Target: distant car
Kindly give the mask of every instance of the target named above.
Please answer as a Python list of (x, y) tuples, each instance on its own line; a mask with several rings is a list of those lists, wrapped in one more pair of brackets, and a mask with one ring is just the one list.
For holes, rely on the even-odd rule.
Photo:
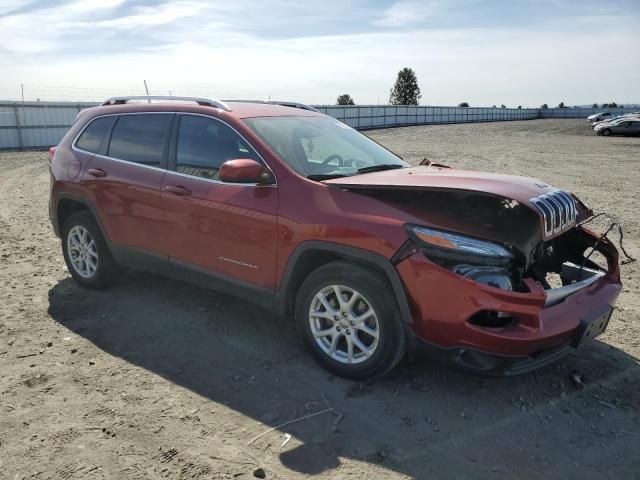
[(596, 135), (601, 135), (605, 136), (614, 135), (618, 135), (631, 136), (640, 135), (640, 117), (625, 117), (612, 122), (604, 122), (598, 125), (594, 129)]
[(602, 113), (597, 113), (589, 116), (588, 115), (587, 120), (591, 122), (596, 122), (601, 121), (607, 119), (609, 119), (614, 116), (609, 112), (600, 112)]
[(637, 119), (640, 117), (640, 113), (638, 113), (634, 112), (616, 116), (609, 119), (606, 119), (599, 122), (596, 122), (592, 123), (592, 127), (595, 131), (595, 129), (598, 125), (616, 122), (627, 119), (631, 119), (632, 120)]
[(618, 115), (611, 117), (605, 118), (601, 120), (592, 122), (592, 128), (595, 129), (597, 125), (609, 123), (617, 121), (626, 117), (626, 115)]

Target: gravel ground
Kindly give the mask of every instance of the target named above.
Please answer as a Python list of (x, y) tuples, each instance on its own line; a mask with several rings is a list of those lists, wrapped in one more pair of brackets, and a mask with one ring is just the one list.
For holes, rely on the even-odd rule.
[[(0, 153), (0, 479), (171, 478), (298, 478), (314, 475), (324, 478), (640, 479), (640, 399), (638, 395), (640, 343), (639, 264), (622, 266), (625, 287), (607, 333), (575, 355), (552, 367), (516, 378), (487, 380), (446, 368), (425, 358), (404, 363), (388, 377), (366, 386), (336, 378), (319, 369), (296, 342), (290, 321), (233, 298), (142, 273), (127, 273), (117, 286), (101, 292), (83, 290), (71, 280), (47, 218), (48, 176), (44, 152)], [(537, 121), (419, 127), (366, 132), (414, 163), (424, 157), (454, 166), (536, 176), (574, 192), (596, 211), (606, 211), (625, 223), (628, 253), (640, 256), (639, 196), (640, 192), (640, 138), (593, 137), (585, 121), (541, 120)], [(318, 415), (269, 431), (283, 423), (321, 411)], [(581, 386), (570, 380), (574, 369), (582, 374)]]

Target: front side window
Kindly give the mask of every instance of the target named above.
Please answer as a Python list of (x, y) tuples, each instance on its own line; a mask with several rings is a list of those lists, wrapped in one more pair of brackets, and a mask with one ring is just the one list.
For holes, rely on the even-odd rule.
[(259, 136), (286, 162), (301, 175), (316, 179), (351, 175), (390, 168), (400, 168), (409, 166), (397, 156), (369, 138), (335, 119), (322, 116), (292, 116), (288, 117), (262, 117), (245, 119), (245, 123)]
[(102, 117), (94, 120), (86, 127), (76, 142), (76, 147), (91, 153), (98, 153), (104, 139), (114, 121), (114, 117)]
[(176, 170), (180, 173), (214, 180), (218, 179), (220, 167), (226, 161), (236, 159), (251, 159), (260, 161), (258, 156), (250, 146), (230, 127), (224, 123), (204, 116), (184, 115), (180, 117), (177, 142), (176, 157)]
[(108, 151), (108, 156), (119, 159), (156, 167), (160, 166), (165, 142), (172, 116), (171, 114), (136, 114), (132, 115), (123, 115), (119, 117), (113, 129)]

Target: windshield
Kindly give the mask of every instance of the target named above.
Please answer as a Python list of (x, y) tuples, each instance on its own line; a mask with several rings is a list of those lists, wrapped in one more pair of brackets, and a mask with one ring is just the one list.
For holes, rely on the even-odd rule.
[(401, 168), (409, 165), (394, 154), (359, 132), (331, 117), (303, 117), (291, 116), (289, 117), (262, 117), (245, 119), (246, 124), (272, 148), (285, 161), (297, 172), (307, 177), (319, 179), (350, 175), (389, 168)]

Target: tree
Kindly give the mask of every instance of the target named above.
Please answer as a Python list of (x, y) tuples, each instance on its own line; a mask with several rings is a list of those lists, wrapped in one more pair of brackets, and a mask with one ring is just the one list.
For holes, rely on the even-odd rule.
[(418, 105), (421, 94), (416, 74), (411, 68), (406, 67), (398, 72), (397, 79), (394, 85), (393, 89), (391, 89), (389, 103), (392, 105)]
[(558, 106), (558, 108), (562, 108), (560, 109), (566, 108), (564, 102), (560, 102)]
[(342, 94), (337, 97), (337, 101), (336, 104), (339, 105), (355, 105), (354, 101), (350, 95), (348, 94)]
[(501, 103), (501, 108), (504, 109), (506, 108), (506, 105), (502, 104)]
[(601, 109), (602, 108), (604, 109), (609, 107), (609, 104), (608, 103), (604, 103), (601, 105)]
[(492, 105), (492, 108), (496, 108), (496, 105)]
[(622, 105), (618, 105), (618, 108), (624, 108), (624, 105), (620, 104)]
[(619, 106), (615, 103), (617, 102), (612, 102), (607, 105), (611, 108), (616, 108)]
[(597, 103), (593, 103), (592, 108), (598, 108), (598, 104)]
[(545, 104), (542, 104), (540, 108), (543, 109), (548, 109), (548, 104), (544, 103)]
[(519, 109), (522, 109), (522, 106), (520, 105), (519, 104), (517, 108)]
[(470, 106), (468, 102), (463, 102), (459, 104), (458, 107), (465, 107), (465, 108)]

